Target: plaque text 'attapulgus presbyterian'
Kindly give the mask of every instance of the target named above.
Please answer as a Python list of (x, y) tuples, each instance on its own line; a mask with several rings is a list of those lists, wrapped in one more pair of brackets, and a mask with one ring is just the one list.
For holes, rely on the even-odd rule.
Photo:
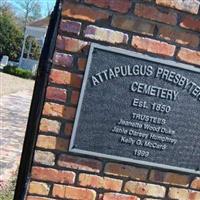
[(74, 152), (91, 155), (148, 165), (196, 173), (200, 173), (200, 125), (199, 121), (200, 115), (200, 72), (194, 67), (170, 61), (162, 60), (144, 55), (114, 48), (103, 47), (99, 45), (92, 45), (85, 74), (73, 131), (72, 140), (70, 146), (70, 150)]

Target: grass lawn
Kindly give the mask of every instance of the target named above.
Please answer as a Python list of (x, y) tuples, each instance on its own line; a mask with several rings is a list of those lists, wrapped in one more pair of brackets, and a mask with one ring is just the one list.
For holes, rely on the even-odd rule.
[(8, 187), (0, 191), (0, 200), (13, 200), (15, 187), (16, 182), (16, 178), (15, 180), (11, 181)]

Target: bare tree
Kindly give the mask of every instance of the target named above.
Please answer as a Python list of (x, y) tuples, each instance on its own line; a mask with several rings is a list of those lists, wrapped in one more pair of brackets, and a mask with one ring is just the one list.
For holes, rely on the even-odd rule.
[(1, 0), (0, 3), (0, 8), (4, 8), (8, 6), (9, 6), (8, 0)]
[(22, 10), (24, 14), (23, 19), (24, 28), (25, 28), (28, 22), (35, 20), (39, 18), (41, 18), (41, 7), (38, 1), (39, 0), (20, 0), (18, 3), (19, 6)]
[(12, 9), (10, 3), (9, 4), (8, 0), (0, 0), (0, 15), (13, 15)]
[(54, 5), (49, 3), (48, 1), (47, 4), (47, 14), (45, 15), (50, 16), (53, 10), (54, 6)]

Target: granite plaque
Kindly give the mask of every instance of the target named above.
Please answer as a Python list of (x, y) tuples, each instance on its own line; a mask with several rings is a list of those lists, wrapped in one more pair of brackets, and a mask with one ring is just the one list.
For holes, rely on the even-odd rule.
[(191, 173), (200, 174), (200, 74), (200, 70), (193, 66), (179, 63), (164, 59), (160, 59), (137, 53), (116, 48), (101, 46), (96, 44), (92, 44), (85, 73), (73, 130), (70, 146), (70, 151), (73, 152), (140, 164), (162, 168), (188, 172)]

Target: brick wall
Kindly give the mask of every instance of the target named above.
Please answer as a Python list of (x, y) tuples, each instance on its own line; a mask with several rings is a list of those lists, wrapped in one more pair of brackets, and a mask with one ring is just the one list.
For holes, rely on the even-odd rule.
[(46, 90), (46, 98), (41, 119), (31, 176), (27, 197), (27, 200), (51, 200), (59, 199), (94, 200), (156, 200), (161, 199), (200, 200), (200, 178), (190, 174), (179, 173), (162, 170), (126, 163), (88, 156), (81, 156), (67, 152), (70, 139), (77, 105), (88, 54), (89, 47), (92, 42), (128, 49), (132, 51), (140, 52), (165, 59), (165, 58), (195, 65), (196, 67), (200, 67), (200, 14), (199, 5), (193, 0), (96, 0), (63, 0), (62, 14), (52, 68), (50, 73), (48, 86)]

